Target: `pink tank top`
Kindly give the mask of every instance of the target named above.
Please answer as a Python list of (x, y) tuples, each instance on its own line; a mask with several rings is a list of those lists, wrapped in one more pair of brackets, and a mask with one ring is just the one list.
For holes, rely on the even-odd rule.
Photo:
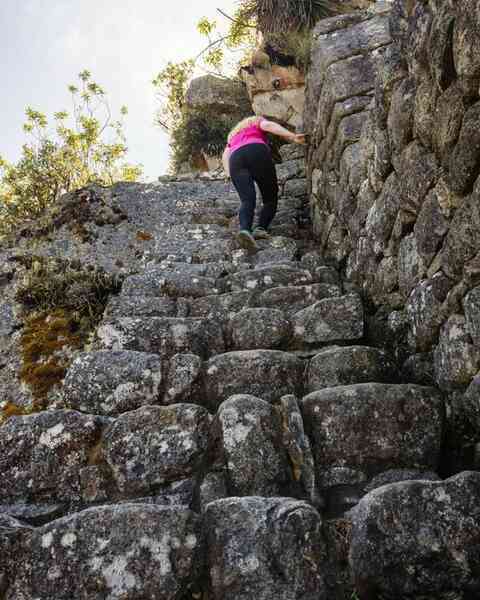
[(243, 129), (232, 137), (230, 141), (227, 145), (230, 150), (230, 156), (236, 150), (243, 146), (253, 143), (260, 143), (268, 146), (268, 143), (266, 134), (260, 127), (260, 123), (266, 119), (260, 118), (258, 122), (248, 126)]

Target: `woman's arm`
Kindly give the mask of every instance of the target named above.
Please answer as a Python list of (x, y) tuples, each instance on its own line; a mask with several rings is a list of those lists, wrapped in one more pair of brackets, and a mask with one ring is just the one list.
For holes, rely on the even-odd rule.
[(305, 134), (298, 134), (291, 132), (277, 123), (263, 119), (260, 123), (260, 128), (264, 131), (279, 136), (288, 140), (295, 143), (302, 144), (306, 144)]
[(225, 172), (228, 178), (229, 177), (230, 177), (229, 167), (230, 149), (226, 146), (222, 156), (222, 161)]

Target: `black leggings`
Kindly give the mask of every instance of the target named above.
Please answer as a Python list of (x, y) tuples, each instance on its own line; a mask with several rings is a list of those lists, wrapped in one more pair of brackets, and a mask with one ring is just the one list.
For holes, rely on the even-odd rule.
[(253, 225), (256, 203), (256, 192), (254, 182), (258, 184), (262, 196), (263, 204), (257, 225), (267, 230), (275, 215), (277, 209), (278, 191), (277, 175), (269, 147), (261, 143), (252, 143), (241, 147), (233, 152), (229, 161), (230, 175), (233, 183), (240, 197), (241, 202), (240, 213), (240, 229), (251, 231)]

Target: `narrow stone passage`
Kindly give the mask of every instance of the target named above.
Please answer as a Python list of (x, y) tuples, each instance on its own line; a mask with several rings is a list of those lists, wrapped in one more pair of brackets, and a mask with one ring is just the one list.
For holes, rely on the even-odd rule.
[[(286, 147), (279, 173), (283, 191), (271, 239), (259, 242), (259, 252), (250, 255), (234, 245), (236, 198), (224, 185), (211, 184), (211, 196), (182, 196), (183, 183), (167, 182), (145, 192), (151, 231), (161, 230), (144, 254), (144, 267), (126, 278), (120, 295), (112, 297), (98, 331), (98, 343), (77, 357), (67, 374), (62, 391), (63, 407), (9, 420), (1, 429), (0, 461), (3, 483), (0, 491), (3, 565), (2, 599), (134, 599), (325, 600), (353, 593), (346, 558), (352, 527), (352, 509), (366, 492), (395, 481), (422, 479), (425, 487), (443, 484), (435, 473), (439, 462), (443, 423), (443, 402), (435, 389), (400, 383), (396, 367), (383, 351), (365, 345), (362, 298), (343, 288), (336, 271), (324, 264), (310, 247), (303, 161), (296, 148)], [(141, 185), (127, 192), (138, 197), (137, 214), (142, 210)], [(353, 556), (364, 560), (357, 542)], [(122, 204), (122, 188), (116, 200)]]

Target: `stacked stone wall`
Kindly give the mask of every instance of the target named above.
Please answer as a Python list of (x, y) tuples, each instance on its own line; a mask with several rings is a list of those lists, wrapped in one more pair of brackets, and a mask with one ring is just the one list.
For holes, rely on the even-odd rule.
[(311, 138), (308, 162), (308, 177), (315, 234), (325, 258), (339, 266), (352, 287), (361, 291), (369, 309), (369, 339), (393, 350), (407, 382), (435, 384), (446, 396), (451, 452), (445, 468), (451, 471), (476, 465), (475, 448), (479, 438), (480, 353), (480, 11), (475, 0), (449, 1), (416, 1), (396, 0), (393, 4), (379, 2), (371, 9), (320, 22), (315, 29), (310, 73), (308, 77), (305, 122)]

